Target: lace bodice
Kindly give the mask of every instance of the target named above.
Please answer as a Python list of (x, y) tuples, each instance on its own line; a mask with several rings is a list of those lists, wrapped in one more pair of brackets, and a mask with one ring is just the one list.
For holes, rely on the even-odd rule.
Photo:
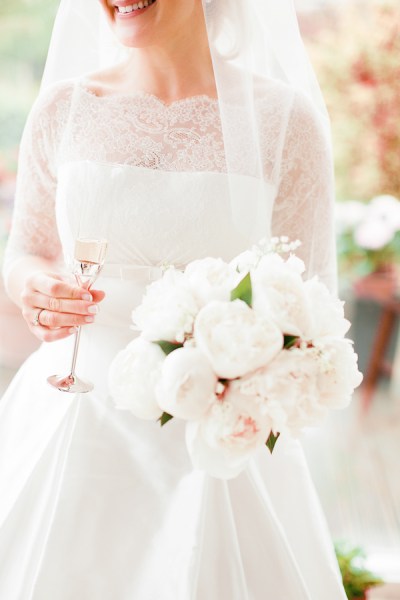
[[(60, 83), (38, 99), (29, 117), (21, 145), (16, 201), (12, 229), (5, 256), (5, 278), (16, 258), (26, 254), (38, 255), (56, 261), (63, 253), (56, 221), (56, 193), (60, 168), (67, 163), (83, 160), (117, 164), (155, 171), (182, 173), (223, 173), (226, 169), (218, 101), (206, 96), (198, 96), (177, 101), (170, 105), (147, 93), (99, 97), (89, 90), (84, 81)], [(270, 206), (271, 223), (265, 223), (265, 232), (297, 238), (303, 241), (302, 252), (310, 274), (318, 273), (330, 283), (334, 280), (334, 261), (332, 255), (332, 177), (328, 150), (314, 113), (307, 100), (283, 84), (271, 83), (258, 101), (258, 112), (262, 134), (262, 153), (265, 158), (265, 180), (274, 192), (266, 201)], [(252, 154), (244, 138), (234, 171), (250, 178), (253, 174)], [(231, 106), (229, 112), (233, 128), (240, 117), (240, 106)], [(141, 214), (134, 214), (140, 222)]]

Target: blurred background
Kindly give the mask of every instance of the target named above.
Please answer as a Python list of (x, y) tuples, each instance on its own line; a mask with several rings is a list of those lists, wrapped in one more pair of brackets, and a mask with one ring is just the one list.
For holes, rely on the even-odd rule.
[[(341, 297), (346, 301), (346, 311), (353, 324), (350, 335), (355, 341), (364, 382), (351, 407), (332, 416), (324, 428), (305, 437), (304, 447), (335, 543), (349, 598), (367, 597), (379, 600), (400, 599), (400, 371), (400, 340), (398, 327), (400, 301), (400, 0), (296, 0), (301, 31), (319, 79), (331, 115), (336, 169), (336, 218)], [(0, 265), (11, 221), (19, 140), (28, 111), (38, 92), (53, 21), (58, 4), (58, 0), (14, 0), (0, 5)], [(8, 300), (0, 282), (0, 395), (19, 366), (36, 347), (36, 343), (14, 305)], [(371, 571), (385, 580), (385, 586), (372, 587)]]

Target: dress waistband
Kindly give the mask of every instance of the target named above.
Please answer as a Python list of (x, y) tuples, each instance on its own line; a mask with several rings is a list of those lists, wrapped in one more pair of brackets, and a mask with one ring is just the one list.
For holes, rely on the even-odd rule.
[(121, 279), (122, 280), (134, 280), (151, 282), (161, 278), (165, 270), (165, 267), (158, 266), (136, 265), (130, 265), (106, 263), (103, 267), (100, 274), (101, 277)]

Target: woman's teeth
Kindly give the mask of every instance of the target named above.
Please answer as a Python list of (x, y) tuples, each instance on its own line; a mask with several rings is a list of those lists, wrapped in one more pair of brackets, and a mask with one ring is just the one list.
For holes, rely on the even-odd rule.
[(140, 2), (132, 4), (133, 5), (120, 6), (116, 6), (117, 12), (123, 14), (133, 12), (144, 8), (154, 3), (157, 0), (141, 0)]

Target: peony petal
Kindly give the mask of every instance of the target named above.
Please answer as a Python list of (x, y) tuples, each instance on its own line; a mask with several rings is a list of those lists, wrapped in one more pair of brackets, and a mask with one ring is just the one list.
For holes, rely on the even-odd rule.
[(162, 367), (160, 381), (156, 388), (156, 396), (159, 404), (164, 411), (178, 418), (189, 420), (199, 419), (206, 413), (210, 405), (215, 399), (215, 392), (217, 384), (217, 378), (209, 362), (204, 355), (198, 348), (184, 347), (170, 353), (166, 358)]
[(211, 448), (205, 441), (202, 435), (200, 422), (195, 421), (186, 423), (186, 445), (194, 468), (205, 471), (213, 477), (226, 480), (237, 477), (244, 469), (249, 459), (248, 455), (244, 457), (231, 456), (217, 448)]
[(136, 338), (123, 350), (118, 353), (111, 363), (108, 376), (109, 390), (116, 408), (129, 411), (139, 418), (148, 419), (158, 419), (162, 412), (156, 401), (154, 389), (165, 356), (161, 349), (156, 345), (141, 338)]
[(215, 372), (220, 378), (235, 379), (263, 366), (273, 359), (283, 347), (283, 335), (274, 322), (266, 317), (259, 315), (240, 299), (232, 302), (210, 302), (199, 313), (196, 318), (194, 328), (194, 336), (197, 346), (209, 360)]

